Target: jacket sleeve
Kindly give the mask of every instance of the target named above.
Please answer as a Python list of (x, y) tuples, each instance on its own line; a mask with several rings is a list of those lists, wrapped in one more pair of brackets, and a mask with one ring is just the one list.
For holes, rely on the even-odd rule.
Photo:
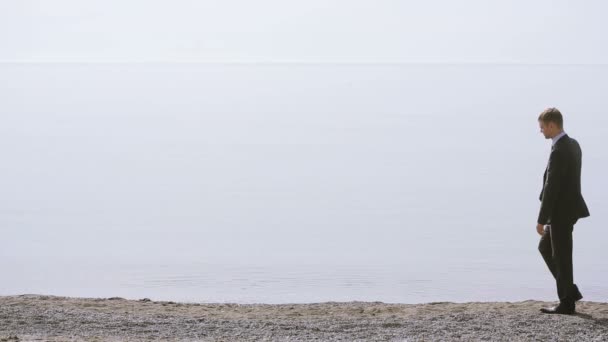
[(564, 173), (566, 166), (563, 153), (558, 148), (551, 153), (549, 160), (549, 165), (547, 170), (547, 174), (544, 186), (544, 190), (541, 196), (542, 200), (537, 223), (542, 224), (547, 224), (547, 222), (554, 212), (556, 202), (560, 192)]
[(543, 177), (543, 181), (542, 184), (543, 186), (540, 193), (539, 197), (539, 201), (543, 202), (542, 201), (544, 189), (544, 185), (546, 180), (546, 170), (545, 173)]

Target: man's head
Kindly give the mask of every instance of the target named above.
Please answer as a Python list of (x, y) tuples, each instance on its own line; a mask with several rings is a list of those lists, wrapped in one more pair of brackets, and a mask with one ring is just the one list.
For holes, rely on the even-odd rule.
[(560, 134), (563, 130), (563, 117), (560, 111), (556, 108), (548, 108), (539, 115), (538, 120), (540, 128), (540, 132), (544, 135), (546, 139), (550, 139)]

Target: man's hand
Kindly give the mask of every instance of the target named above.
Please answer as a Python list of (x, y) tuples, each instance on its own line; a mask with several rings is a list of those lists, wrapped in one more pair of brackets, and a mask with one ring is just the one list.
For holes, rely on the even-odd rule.
[(537, 232), (542, 236), (544, 232), (544, 225), (542, 224), (537, 224)]

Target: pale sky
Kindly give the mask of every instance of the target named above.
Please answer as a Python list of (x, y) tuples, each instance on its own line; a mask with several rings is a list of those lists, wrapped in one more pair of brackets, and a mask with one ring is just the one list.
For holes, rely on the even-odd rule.
[(608, 63), (608, 21), (604, 20), (608, 10), (608, 3), (598, 0), (569, 1), (529, 0), (490, 1), (484, 0), (432, 0), (408, 1), (386, 0), (206, 0), (96, 0), (0, 0), (0, 62), (151, 62), (164, 61), (222, 62), (402, 63)]

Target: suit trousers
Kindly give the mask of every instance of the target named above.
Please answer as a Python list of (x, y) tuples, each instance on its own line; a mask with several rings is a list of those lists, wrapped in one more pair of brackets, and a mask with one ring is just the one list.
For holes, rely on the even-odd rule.
[(538, 248), (543, 258), (554, 278), (556, 282), (558, 297), (561, 303), (569, 304), (573, 304), (575, 300), (574, 297), (578, 291), (573, 282), (573, 263), (572, 259), (573, 245), (572, 233), (574, 227), (574, 223), (553, 223), (546, 229), (541, 238)]

